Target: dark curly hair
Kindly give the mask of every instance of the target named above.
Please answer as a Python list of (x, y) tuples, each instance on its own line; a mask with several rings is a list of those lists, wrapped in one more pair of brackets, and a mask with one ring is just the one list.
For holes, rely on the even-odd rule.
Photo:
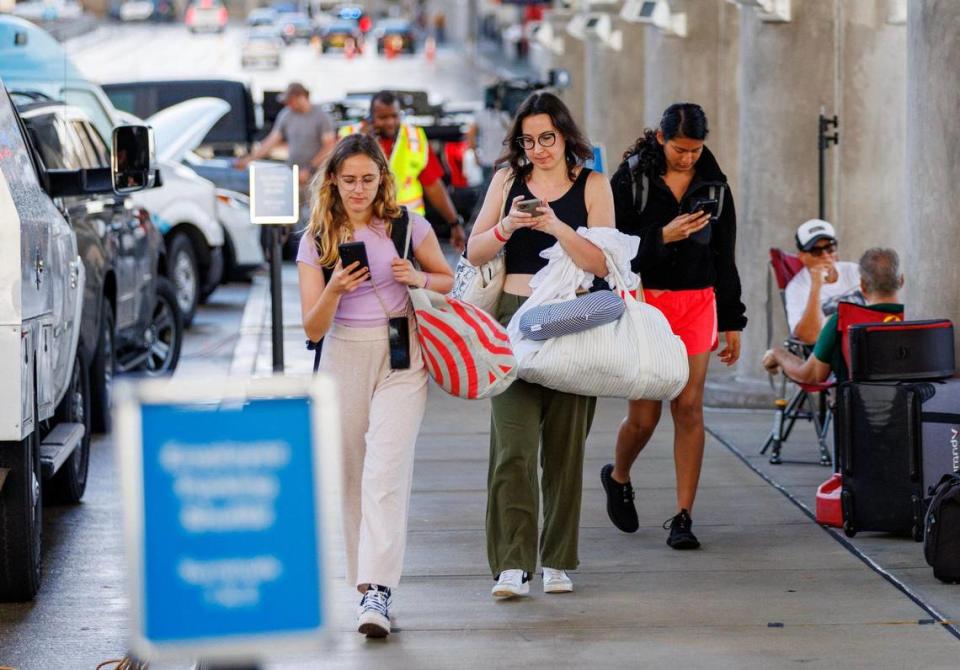
[[(661, 118), (659, 128), (666, 140), (681, 138), (697, 140), (705, 140), (709, 132), (707, 118), (702, 108), (694, 103), (674, 103), (665, 110)], [(656, 137), (657, 129), (647, 129), (623, 155), (624, 161), (636, 153), (639, 157), (638, 171), (642, 173), (661, 175), (666, 173), (666, 162), (663, 149)]]
[(549, 115), (553, 125), (565, 140), (565, 156), (568, 178), (573, 182), (576, 177), (575, 168), (594, 156), (592, 147), (576, 124), (565, 104), (555, 94), (545, 91), (537, 91), (528, 96), (519, 107), (506, 136), (504, 153), (497, 159), (497, 164), (508, 163), (515, 178), (524, 179), (531, 174), (533, 166), (526, 157), (525, 151), (515, 140), (522, 135), (522, 123), (527, 117), (542, 114)]

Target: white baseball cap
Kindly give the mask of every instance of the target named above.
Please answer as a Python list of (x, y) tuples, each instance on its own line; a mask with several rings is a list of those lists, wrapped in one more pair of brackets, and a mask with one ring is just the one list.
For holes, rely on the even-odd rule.
[(798, 248), (803, 251), (810, 251), (816, 242), (822, 239), (836, 240), (836, 235), (834, 227), (828, 222), (820, 219), (811, 219), (806, 221), (798, 227), (796, 234), (796, 240)]

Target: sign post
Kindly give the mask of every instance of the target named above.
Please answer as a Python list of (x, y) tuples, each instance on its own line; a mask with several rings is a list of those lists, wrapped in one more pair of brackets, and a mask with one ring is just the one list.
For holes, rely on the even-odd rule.
[(143, 659), (216, 662), (219, 667), (248, 667), (273, 650), (318, 649), (323, 631), (329, 627), (325, 527), (331, 527), (333, 507), (327, 500), (336, 486), (337, 422), (335, 395), (328, 377), (302, 379), (274, 378), (212, 382), (150, 380), (117, 393), (116, 428), (124, 497), (125, 538), (129, 564), (132, 650)]
[(283, 344), (281, 253), (281, 231), (278, 225), (296, 224), (299, 220), (299, 180), (298, 167), (262, 162), (253, 162), (249, 169), (250, 189), (250, 221), (255, 224), (271, 224), (268, 230), (270, 249), (269, 258), (271, 282), (271, 311), (273, 371), (281, 374), (284, 369)]

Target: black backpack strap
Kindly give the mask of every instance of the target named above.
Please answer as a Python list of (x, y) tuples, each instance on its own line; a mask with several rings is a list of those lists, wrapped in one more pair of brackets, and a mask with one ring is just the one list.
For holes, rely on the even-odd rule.
[(407, 229), (410, 224), (409, 213), (406, 207), (401, 207), (401, 215), (393, 220), (391, 231), (391, 238), (400, 258), (407, 258), (410, 250), (405, 248), (407, 240)]
[(637, 175), (639, 167), (639, 155), (635, 153), (627, 158), (628, 171), (631, 181), (634, 206), (638, 214), (642, 214), (646, 206), (649, 190), (649, 177), (645, 172), (641, 173), (639, 182), (638, 184)]

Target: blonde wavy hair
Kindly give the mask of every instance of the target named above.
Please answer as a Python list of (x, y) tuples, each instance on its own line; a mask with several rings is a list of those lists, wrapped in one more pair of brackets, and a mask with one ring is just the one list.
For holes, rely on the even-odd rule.
[(337, 144), (324, 165), (311, 182), (312, 205), (309, 221), (304, 234), (315, 240), (320, 262), (324, 267), (333, 267), (339, 259), (339, 244), (352, 240), (354, 232), (338, 190), (338, 175), (345, 160), (355, 155), (365, 155), (375, 162), (380, 172), (380, 182), (372, 206), (374, 217), (385, 222), (387, 236), (390, 235), (393, 220), (401, 216), (401, 210), (396, 200), (396, 186), (387, 161), (376, 139), (370, 135), (354, 134), (343, 138)]

